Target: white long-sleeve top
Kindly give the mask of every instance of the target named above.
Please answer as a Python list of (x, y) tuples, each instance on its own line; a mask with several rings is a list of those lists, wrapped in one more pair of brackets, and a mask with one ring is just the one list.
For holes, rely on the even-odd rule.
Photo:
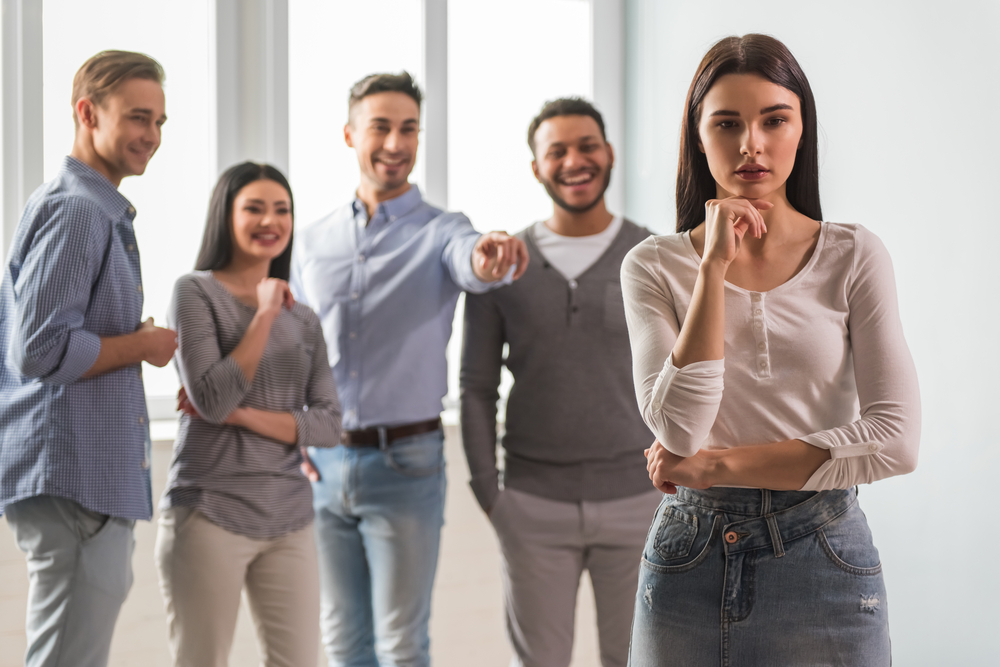
[(725, 283), (726, 326), (724, 359), (692, 363), (680, 369), (672, 364), (671, 353), (688, 312), (701, 260), (687, 233), (651, 237), (629, 252), (622, 266), (622, 286), (633, 357), (633, 368), (637, 399), (645, 422), (669, 452), (689, 457), (702, 448), (720, 449), (797, 439), (830, 451), (831, 456), (806, 483), (802, 490), (840, 489), (910, 472), (916, 467), (920, 432), (920, 398), (915, 368), (902, 332), (891, 260), (879, 238), (862, 226), (823, 222), (817, 246), (805, 267), (789, 281), (767, 292), (755, 292)]

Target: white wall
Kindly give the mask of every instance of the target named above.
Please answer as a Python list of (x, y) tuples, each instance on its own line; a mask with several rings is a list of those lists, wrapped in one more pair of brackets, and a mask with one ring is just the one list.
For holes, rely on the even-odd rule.
[(991, 566), (1000, 538), (990, 519), (1000, 453), (994, 420), (999, 366), (996, 338), (1000, 325), (993, 273), (1000, 234), (995, 179), (1000, 158), (1000, 133), (995, 116), (1000, 106), (1000, 61), (996, 48), (1000, 26), (1000, 4), (993, 0), (921, 3), (892, 0), (813, 3), (779, 0), (764, 5), (726, 0), (708, 3), (629, 0), (627, 6), (627, 214), (662, 233), (673, 229), (678, 138), (684, 96), (703, 53), (721, 36), (760, 31), (781, 38), (798, 58), (813, 86), (820, 124), (822, 205), (827, 220), (864, 224), (883, 239), (893, 257), (905, 331), (919, 372), (924, 414), (920, 464), (916, 473), (862, 488), (859, 493), (885, 564), (895, 665), (1000, 665), (1000, 648), (994, 638), (1000, 586)]

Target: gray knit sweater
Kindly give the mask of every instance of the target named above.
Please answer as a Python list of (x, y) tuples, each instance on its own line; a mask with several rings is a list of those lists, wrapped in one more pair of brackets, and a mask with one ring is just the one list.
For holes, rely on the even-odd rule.
[[(611, 500), (651, 490), (642, 452), (654, 439), (639, 414), (632, 379), (632, 363), (619, 276), (624, 255), (652, 233), (626, 220), (607, 250), (575, 281), (569, 281), (547, 262), (536, 245), (531, 227), (517, 234), (527, 245), (531, 261), (525, 274), (515, 283), (490, 292), (466, 297), (461, 377), (461, 416), (463, 440), (471, 473), (471, 486), (482, 508), (490, 509), (499, 491), (496, 452), (497, 401), (502, 364), (506, 364), (514, 378), (506, 409), (504, 486), (551, 499), (569, 502)], [(504, 344), (510, 346), (504, 360)]]

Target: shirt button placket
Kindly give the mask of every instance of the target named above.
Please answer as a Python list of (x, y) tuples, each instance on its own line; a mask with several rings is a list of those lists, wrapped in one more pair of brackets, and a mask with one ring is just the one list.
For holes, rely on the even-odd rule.
[(754, 338), (755, 338), (756, 366), (757, 377), (763, 379), (771, 377), (771, 369), (767, 339), (767, 329), (765, 324), (766, 310), (764, 293), (752, 292), (750, 296)]
[[(360, 397), (360, 368), (361, 352), (357, 348), (359, 344), (357, 332), (360, 330), (364, 279), (364, 266), (367, 259), (370, 235), (361, 235), (355, 254), (355, 261), (351, 268), (351, 287), (350, 302), (347, 309), (349, 315), (346, 322), (347, 340), (345, 344), (347, 364), (346, 370), (349, 380), (345, 393), (349, 403), (357, 404)], [(373, 218), (379, 218), (382, 212), (380, 207)], [(353, 411), (349, 411), (348, 416), (353, 416)], [(373, 219), (369, 225), (377, 221)]]

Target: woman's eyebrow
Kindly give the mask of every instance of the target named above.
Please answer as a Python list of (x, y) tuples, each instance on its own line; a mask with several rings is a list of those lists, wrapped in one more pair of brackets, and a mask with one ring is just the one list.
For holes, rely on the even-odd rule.
[(765, 108), (760, 111), (761, 115), (769, 113), (774, 111), (781, 110), (795, 110), (791, 105), (783, 103), (779, 103)]

